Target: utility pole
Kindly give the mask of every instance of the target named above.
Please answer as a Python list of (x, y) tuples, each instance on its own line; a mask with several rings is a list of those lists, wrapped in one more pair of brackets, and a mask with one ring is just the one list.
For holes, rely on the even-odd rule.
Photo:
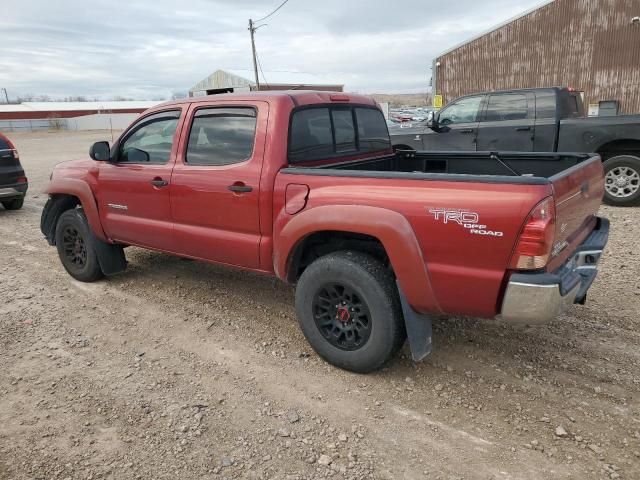
[(249, 28), (251, 40), (252, 52), (254, 71), (255, 76), (256, 88), (259, 92), (260, 88), (260, 85), (258, 72), (258, 68), (256, 52), (254, 36), (256, 29), (252, 20), (249, 18)]
[(2, 88), (2, 91), (3, 89), (5, 95), (6, 103), (9, 104), (9, 100), (8, 95), (6, 88)]

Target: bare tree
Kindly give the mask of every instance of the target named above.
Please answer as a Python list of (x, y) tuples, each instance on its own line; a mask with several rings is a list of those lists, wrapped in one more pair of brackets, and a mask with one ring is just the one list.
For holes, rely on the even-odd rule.
[(60, 118), (60, 114), (52, 113), (54, 114), (50, 114), (47, 118), (49, 122), (49, 125), (50, 129), (58, 131), (62, 129), (66, 126), (66, 122), (64, 119)]

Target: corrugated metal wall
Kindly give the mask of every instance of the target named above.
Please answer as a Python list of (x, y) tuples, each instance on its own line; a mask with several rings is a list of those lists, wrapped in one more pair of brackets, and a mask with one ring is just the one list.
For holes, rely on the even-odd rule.
[(458, 96), (474, 92), (516, 88), (559, 86), (569, 86), (585, 92), (585, 105), (603, 100), (619, 100), (621, 113), (640, 113), (640, 23), (632, 23), (632, 18), (640, 15), (640, 0), (555, 0), (555, 1), (477, 39), (439, 57), (440, 64), (436, 71), (436, 93), (443, 95), (445, 103)]

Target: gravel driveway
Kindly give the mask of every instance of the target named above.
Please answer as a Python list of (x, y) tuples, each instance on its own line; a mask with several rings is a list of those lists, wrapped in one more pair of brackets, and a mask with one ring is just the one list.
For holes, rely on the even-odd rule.
[(73, 281), (39, 231), (40, 212), (47, 198), (42, 191), (55, 162), (85, 156), (92, 141), (111, 137), (107, 131), (12, 134), (32, 185), (23, 211), (0, 211), (0, 479), (291, 479), (324, 478), (439, 479), (640, 479), (640, 259), (640, 209), (601, 208), (612, 223), (610, 242), (586, 306), (574, 306), (566, 315), (545, 326), (516, 328), (499, 322), (443, 317), (435, 323), (434, 352), (425, 362), (413, 364), (407, 349), (384, 371), (365, 376), (343, 372), (321, 361), (307, 345), (297, 325), (293, 307), (293, 288), (271, 278), (180, 259), (135, 248), (127, 249), (128, 271), (91, 285)]

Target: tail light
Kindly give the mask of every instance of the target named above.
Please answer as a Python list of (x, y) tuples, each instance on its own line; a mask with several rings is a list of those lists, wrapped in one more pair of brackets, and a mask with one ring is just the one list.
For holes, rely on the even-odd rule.
[(1, 134), (0, 135), (0, 136), (8, 146), (8, 149), (12, 150), (14, 158), (19, 161), (19, 155), (17, 150), (11, 140), (5, 136)]
[(27, 177), (25, 176), (20, 176), (22, 177), (18, 177), (17, 182), (18, 183), (27, 183), (28, 181)]
[(555, 205), (552, 197), (548, 197), (537, 205), (528, 216), (519, 236), (512, 258), (510, 268), (515, 269), (538, 269), (544, 267), (548, 262), (551, 252), (555, 234)]

